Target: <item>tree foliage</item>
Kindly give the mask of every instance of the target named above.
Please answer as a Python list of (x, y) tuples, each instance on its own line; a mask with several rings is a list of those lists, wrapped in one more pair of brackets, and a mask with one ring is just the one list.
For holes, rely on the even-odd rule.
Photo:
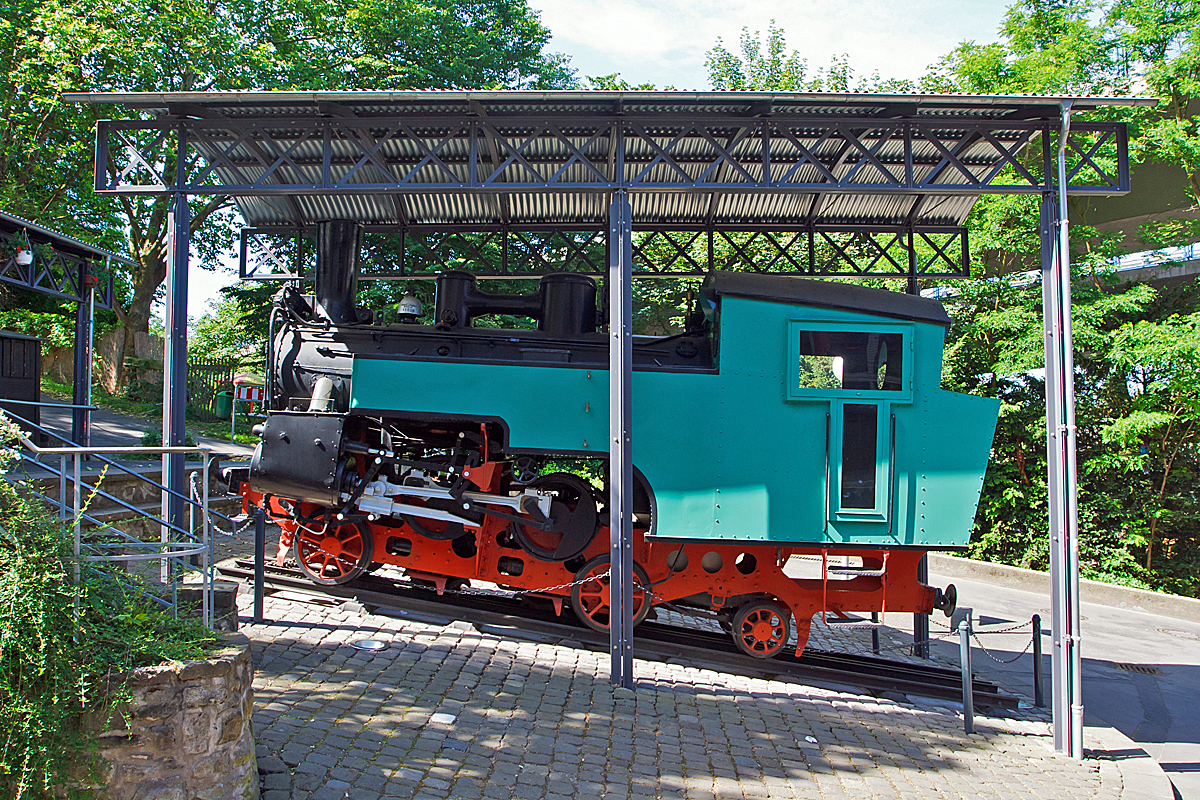
[[(100, 563), (84, 566), (77, 580), (71, 525), (56, 518), (41, 501), (20, 495), (11, 483), (0, 479), (0, 794), (14, 800), (92, 795), (85, 789), (103, 773), (81, 716), (100, 713), (123, 699), (123, 670), (204, 656), (216, 641), (215, 635), (197, 622), (179, 619), (150, 600), (150, 588), (123, 570)], [(18, 427), (0, 415), (0, 474), (11, 465)]]
[[(550, 34), (524, 0), (218, 0), (200, 4), (184, 0), (105, 0), (84, 4), (61, 0), (17, 0), (0, 15), (0, 208), (130, 255), (136, 263), (117, 316), (129, 330), (146, 330), (166, 271), (167, 198), (125, 196), (99, 197), (90, 190), (95, 119), (123, 112), (62, 102), (63, 91), (195, 91), (225, 89), (269, 89), (562, 88), (575, 81), (564, 57), (544, 51)], [(218, 196), (191, 201), (192, 248), (204, 266), (214, 267), (232, 240), (234, 220), (230, 198)]]

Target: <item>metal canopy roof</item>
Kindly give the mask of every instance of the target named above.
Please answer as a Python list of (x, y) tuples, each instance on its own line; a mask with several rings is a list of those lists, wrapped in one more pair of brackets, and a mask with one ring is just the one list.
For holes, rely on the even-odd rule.
[[(109, 266), (113, 261), (128, 268), (135, 263), (127, 258), (16, 216), (0, 212), (0, 282), (77, 303), (85, 302), (92, 296), (85, 275), (99, 279), (95, 289), (96, 306), (112, 309), (114, 278)], [(33, 258), (28, 264), (19, 263), (17, 251), (28, 248)]]
[[(130, 158), (121, 172), (97, 174), (98, 191), (185, 191), (190, 194), (233, 193), (249, 226), (304, 226), (325, 218), (351, 218), (367, 224), (404, 226), (576, 224), (590, 228), (607, 225), (607, 192), (629, 189), (637, 227), (737, 227), (752, 225), (960, 226), (979, 194), (1046, 190), (1043, 165), (1025, 166), (1023, 150), (1054, 139), (1063, 98), (912, 95), (630, 92), (426, 92), (233, 92), (64, 95), (67, 100), (118, 105), (155, 115), (155, 120), (101, 122), (99, 144), (105, 154)], [(1123, 127), (1117, 123), (1077, 123), (1073, 191), (1120, 193), (1129, 190)], [(189, 163), (199, 157), (210, 167), (185, 180), (162, 177), (165, 149), (178, 148), (181, 134)], [(1129, 98), (1074, 98), (1076, 109), (1145, 102)]]
[[(98, 123), (95, 187), (101, 193), (233, 195), (259, 247), (265, 235), (309, 230), (321, 219), (353, 219), (376, 232), (399, 231), (399, 251), (380, 278), (432, 273), (462, 253), (439, 255), (413, 238), (490, 231), (516, 250), (526, 250), (520, 231), (556, 232), (567, 248), (580, 248), (579, 232), (607, 230), (610, 199), (618, 190), (628, 193), (635, 231), (660, 231), (673, 264), (639, 268), (639, 274), (701, 274), (721, 266), (714, 254), (723, 247), (744, 251), (743, 239), (729, 240), (728, 232), (755, 233), (769, 253), (770, 269), (829, 274), (895, 273), (930, 276), (967, 274), (966, 215), (984, 193), (1043, 193), (1055, 190), (1053, 162), (1064, 100), (1077, 109), (1155, 102), (1132, 98), (702, 92), (351, 92), (86, 93), (64, 95), (70, 101), (121, 106), (143, 117)], [(1119, 194), (1129, 190), (1125, 124), (1076, 121), (1067, 140), (1068, 184), (1072, 193)], [(408, 252), (435, 253), (413, 268)], [(249, 273), (243, 236), (243, 277)], [(703, 231), (699, 241), (680, 232)], [(592, 271), (588, 264), (558, 267)]]
[(992, 117), (1021, 117), (1028, 109), (1040, 116), (1054, 112), (1062, 101), (1069, 100), (1076, 109), (1155, 104), (1156, 100), (1144, 98), (1013, 95), (964, 95), (844, 93), (689, 91), (459, 91), (455, 90), (351, 91), (236, 91), (122, 93), (108, 92), (63, 94), (66, 101), (118, 105), (159, 115), (244, 116), (264, 114), (334, 114), (343, 111), (363, 116), (405, 114), (523, 115), (533, 113), (607, 114), (612, 113), (712, 113), (736, 115), (755, 114), (897, 116), (906, 114), (941, 115), (977, 114)]

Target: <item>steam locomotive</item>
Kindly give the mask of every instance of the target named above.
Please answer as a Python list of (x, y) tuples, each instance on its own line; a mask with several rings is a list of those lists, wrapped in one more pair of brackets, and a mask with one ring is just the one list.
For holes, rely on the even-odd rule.
[[(634, 337), (633, 409), (635, 625), (664, 603), (715, 616), (743, 652), (760, 659), (777, 655), (795, 632), (796, 652), (803, 651), (814, 614), (953, 611), (954, 588), (936, 589), (918, 581), (918, 563), (925, 550), (962, 548), (969, 537), (998, 413), (998, 401), (941, 390), (941, 353), (949, 316), (936, 300), (853, 285), (777, 275), (716, 272), (706, 280), (683, 333)], [(568, 607), (589, 627), (607, 629), (609, 607), (607, 511), (608, 346), (594, 280), (579, 274), (547, 274), (529, 294), (489, 294), (469, 272), (438, 275), (432, 324), (423, 324), (411, 297), (401, 304), (398, 321), (385, 324), (355, 304), (361, 230), (351, 222), (320, 223), (313, 294), (291, 285), (279, 293), (272, 311), (267, 374), (268, 412), (242, 493), (280, 524), (279, 563), (291, 552), (300, 570), (316, 584), (341, 584), (387, 564), (440, 591), (485, 581)], [(536, 328), (486, 328), (482, 318), (499, 314), (527, 318)]]

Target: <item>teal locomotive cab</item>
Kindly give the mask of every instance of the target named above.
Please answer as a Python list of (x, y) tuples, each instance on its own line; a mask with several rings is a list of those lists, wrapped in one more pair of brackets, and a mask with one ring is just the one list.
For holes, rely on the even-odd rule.
[[(865, 287), (785, 276), (718, 272), (703, 288), (714, 323), (702, 342), (637, 336), (633, 380), (633, 460), (653, 500), (653, 522), (646, 539), (844, 546), (951, 548), (967, 544), (998, 413), (998, 401), (941, 390), (942, 341), (949, 319), (938, 301)], [(460, 355), (457, 345), (418, 355), (355, 353), (350, 378), (349, 411), (360, 415), (483, 421), (503, 430), (505, 452), (604, 458), (608, 452), (608, 378), (605, 334), (597, 332), (570, 344), (544, 336), (520, 347), (512, 357), (500, 355), (506, 339), (485, 330), (470, 334), (485, 344), (483, 357)], [(556, 354), (552, 364), (525, 359), (549, 352)], [(514, 342), (530, 332), (509, 331)]]
[[(706, 286), (719, 323), (721, 371), (728, 381), (723, 388), (740, 398), (748, 412), (739, 426), (736, 418), (725, 420), (724, 437), (746, 443), (742, 473), (761, 475), (770, 510), (760, 541), (866, 546), (965, 547), (973, 522), (999, 409), (999, 401), (945, 391), (941, 387), (942, 350), (949, 319), (938, 301), (857, 286), (773, 276), (719, 274)], [(753, 453), (770, 453), (760, 467), (752, 463)], [(773, 391), (775, 407), (764, 401)], [(774, 343), (765, 334), (775, 330)]]

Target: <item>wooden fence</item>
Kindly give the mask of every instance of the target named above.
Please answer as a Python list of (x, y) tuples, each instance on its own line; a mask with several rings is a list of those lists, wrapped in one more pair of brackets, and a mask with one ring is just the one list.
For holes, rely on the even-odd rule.
[(219, 420), (216, 411), (216, 394), (222, 391), (232, 391), (233, 376), (237, 373), (238, 363), (233, 361), (213, 362), (189, 361), (187, 374), (188, 410), (197, 420), (208, 422)]

